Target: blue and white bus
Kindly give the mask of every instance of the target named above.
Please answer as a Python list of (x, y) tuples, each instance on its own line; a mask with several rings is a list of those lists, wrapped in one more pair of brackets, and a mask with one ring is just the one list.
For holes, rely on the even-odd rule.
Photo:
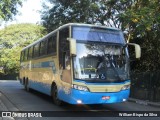
[(45, 36), (39, 40), (25, 47), (21, 52), (21, 60), (20, 81), (25, 87), (26, 91), (31, 88), (41, 92), (48, 95), (52, 96), (54, 103), (60, 106), (62, 102), (66, 102), (72, 104), (103, 104), (123, 102), (127, 100), (129, 96), (130, 92), (130, 86), (131, 82), (129, 72), (129, 62), (128, 45), (131, 45), (135, 47), (135, 57), (139, 58), (141, 54), (141, 50), (139, 45), (132, 43), (126, 43), (123, 34), (121, 30), (104, 26), (93, 25), (87, 24), (70, 23), (62, 26)]

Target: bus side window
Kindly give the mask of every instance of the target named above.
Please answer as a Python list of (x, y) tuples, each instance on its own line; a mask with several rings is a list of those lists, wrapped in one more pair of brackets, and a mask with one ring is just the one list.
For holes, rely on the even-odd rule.
[(27, 48), (24, 52), (24, 61), (28, 60), (28, 50)]
[(33, 56), (34, 58), (39, 56), (39, 43), (35, 45), (34, 44), (33, 52)]
[(24, 61), (24, 51), (22, 51), (21, 54), (21, 59), (19, 60)]
[(40, 56), (46, 55), (47, 49), (46, 50), (47, 44), (47, 40), (43, 40), (45, 41), (41, 41), (40, 46)]
[(48, 48), (47, 52), (48, 54), (55, 53), (56, 53), (56, 35), (49, 37), (48, 40), (48, 47), (46, 48)]
[(32, 59), (33, 49), (33, 47), (30, 47), (29, 50), (28, 58), (29, 60)]

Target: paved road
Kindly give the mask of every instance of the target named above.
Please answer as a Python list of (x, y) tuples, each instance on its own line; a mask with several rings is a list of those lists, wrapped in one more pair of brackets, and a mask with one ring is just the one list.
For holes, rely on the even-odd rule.
[[(141, 105), (136, 103), (130, 102), (121, 103), (104, 105), (89, 105), (91, 106), (86, 105), (80, 106), (76, 105), (72, 105), (66, 104), (65, 106), (61, 107), (57, 106), (52, 103), (52, 99), (48, 96), (35, 91), (30, 92), (26, 92), (23, 87), (19, 82), (20, 81), (0, 81), (0, 102), (1, 106), (0, 111), (57, 111), (53, 113), (56, 114), (58, 110), (59, 111), (93, 111), (94, 113), (98, 112), (102, 110), (106, 111), (106, 114), (110, 111), (114, 112), (119, 111), (129, 111), (160, 111), (160, 108), (156, 107)], [(71, 117), (66, 117), (64, 118), (69, 120), (74, 119), (84, 119), (84, 117), (83, 114), (84, 113), (76, 113), (80, 116), (82, 115), (82, 117), (79, 117), (74, 118), (70, 116), (71, 114), (72, 113), (67, 113), (64, 115), (69, 114), (67, 115)], [(146, 117), (140, 118), (136, 117), (137, 120), (139, 119), (150, 120), (150, 119), (159, 120), (160, 118), (156, 117), (152, 118), (150, 117)], [(133, 117), (118, 117), (115, 119), (121, 120), (136, 119)], [(114, 117), (110, 117), (104, 118), (106, 117), (100, 117), (100, 118), (97, 119), (102, 119), (106, 120), (107, 119), (114, 119)], [(86, 119), (92, 120), (94, 119), (96, 120), (97, 118), (98, 117), (87, 117)], [(56, 119), (64, 119), (63, 117), (53, 117)], [(25, 118), (26, 119), (33, 120), (37, 118)], [(54, 119), (50, 117), (51, 118), (45, 118), (46, 119)], [(59, 114), (63, 113), (61, 112), (57, 113)], [(0, 120), (6, 120), (1, 118)], [(40, 119), (41, 120), (40, 118), (38, 118), (36, 119), (38, 120)], [(17, 119), (19, 120), (21, 118)], [(42, 120), (43, 120), (44, 118), (42, 118)]]

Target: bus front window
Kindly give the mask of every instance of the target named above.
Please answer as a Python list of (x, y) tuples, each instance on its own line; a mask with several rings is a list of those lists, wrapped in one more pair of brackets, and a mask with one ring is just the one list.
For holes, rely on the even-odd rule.
[(83, 80), (95, 82), (120, 82), (129, 79), (129, 68), (128, 61), (127, 52), (123, 46), (121, 45), (115, 45), (103, 43), (94, 43), (91, 42), (87, 43), (77, 43), (77, 53), (76, 57), (73, 58), (74, 72), (74, 78), (79, 80)]

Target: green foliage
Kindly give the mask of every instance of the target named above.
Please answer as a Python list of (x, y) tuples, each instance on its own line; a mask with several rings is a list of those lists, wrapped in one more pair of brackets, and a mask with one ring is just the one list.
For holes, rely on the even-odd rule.
[(52, 4), (53, 4), (53, 8), (52, 6), (51, 8), (44, 4), (44, 8), (42, 12), (41, 10), (42, 15), (43, 25), (47, 28), (49, 32), (55, 29), (63, 24), (71, 22), (86, 23), (94, 23), (98, 21), (100, 22), (99, 17), (102, 14), (100, 10), (101, 5), (99, 4), (98, 0), (66, 0), (68, 1), (60, 0), (45, 0), (48, 1)]
[(17, 12), (17, 7), (20, 6), (22, 6), (22, 1), (24, 0), (0, 0), (0, 20), (6, 20), (4, 21), (11, 19), (12, 19), (13, 15), (16, 15), (18, 11)]
[(46, 30), (51, 31), (61, 25), (67, 23), (71, 22), (86, 23), (101, 23), (102, 25), (106, 25), (112, 27), (116, 27), (122, 29), (126, 34), (126, 38), (127, 42), (135, 42), (141, 45), (142, 51), (142, 56), (140, 61), (134, 62), (132, 69), (137, 72), (144, 71), (159, 70), (160, 62), (160, 34), (159, 36), (160, 30), (160, 0), (45, 0), (50, 3), (50, 7), (44, 4), (44, 10), (42, 11), (42, 15), (43, 25), (48, 29)]
[(120, 14), (119, 15), (119, 19), (122, 23), (122, 29), (128, 31), (128, 35), (129, 34), (132, 36), (127, 40), (132, 39), (138, 37), (138, 36), (143, 37), (146, 35), (146, 31), (150, 31), (155, 29), (154, 27), (158, 25), (160, 17), (159, 16), (159, 12), (158, 12), (160, 8), (159, 5), (160, 4), (158, 0), (140, 0), (142, 1), (136, 0), (133, 5), (132, 5), (130, 9), (124, 10), (126, 11)]
[(160, 4), (159, 0), (136, 0), (134, 4), (132, 5), (130, 9), (128, 9), (124, 12), (119, 15), (119, 19), (122, 23), (122, 29), (128, 32), (128, 42), (135, 42), (141, 45), (142, 50), (142, 54), (141, 61), (137, 62), (134, 62), (133, 66), (135, 72), (136, 70), (137, 72), (144, 71), (154, 71), (159, 70), (160, 61), (159, 56), (160, 58), (160, 34), (159, 36), (160, 30), (160, 23), (159, 25), (160, 19)]
[(0, 66), (3, 67), (3, 71), (1, 71), (5, 74), (12, 73), (18, 73), (20, 66), (19, 68), (20, 53), (21, 49), (34, 41), (38, 40), (40, 38), (46, 34), (45, 29), (41, 26), (40, 26), (33, 24), (14, 24), (16, 25), (11, 25), (1, 30), (0, 31)]

